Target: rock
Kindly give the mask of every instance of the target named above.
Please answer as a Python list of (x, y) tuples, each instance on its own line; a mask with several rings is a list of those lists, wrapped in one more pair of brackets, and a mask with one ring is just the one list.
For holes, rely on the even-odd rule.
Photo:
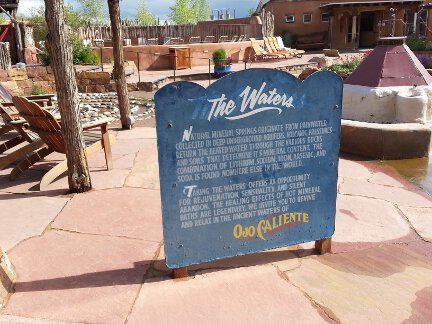
[(333, 63), (333, 59), (329, 58), (331, 57), (327, 57), (323, 56), (325, 57), (315, 57), (311, 58), (308, 62), (316, 62), (318, 68), (322, 68), (322, 66), (327, 65), (332, 65)]
[(317, 68), (306, 68), (306, 69), (302, 71), (298, 78), (301, 80), (303, 80), (307, 78), (307, 77), (315, 72), (319, 71), (319, 69)]
[(340, 57), (340, 55), (338, 51), (339, 50), (333, 49), (323, 49), (323, 52), (325, 56), (332, 57)]

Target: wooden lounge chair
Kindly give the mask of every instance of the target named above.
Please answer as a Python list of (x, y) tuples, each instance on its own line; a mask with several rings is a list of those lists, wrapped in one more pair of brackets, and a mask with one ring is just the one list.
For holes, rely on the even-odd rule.
[(159, 43), (159, 42), (158, 38), (151, 38), (147, 39), (147, 44), (150, 45), (158, 45)]
[[(39, 160), (44, 158), (49, 153), (46, 149), (45, 144), (36, 133), (29, 131), (27, 122), (19, 116), (19, 113), (12, 102), (5, 102), (0, 104), (0, 115), (5, 123), (4, 128), (15, 131), (16, 136), (5, 142), (0, 145), (0, 153), (8, 152), (7, 156), (0, 157), (0, 170), (3, 170), (16, 161), (23, 159), (29, 154), (34, 151), (41, 149), (38, 154)], [(42, 106), (48, 107), (52, 106), (52, 97), (55, 95), (43, 95), (41, 96), (28, 96), (27, 99), (32, 99)], [(11, 152), (8, 150), (26, 141), (29, 143)]]
[(305, 52), (304, 50), (295, 49), (282, 47), (281, 48), (280, 43), (282, 43), (282, 39), (279, 37), (270, 37), (271, 40), (276, 49), (282, 51), (290, 51), (291, 53), (291, 55), (301, 58), (302, 56)]
[(201, 37), (199, 36), (191, 36), (189, 40), (189, 43), (200, 43), (201, 41)]
[(262, 48), (258, 43), (255, 38), (250, 38), (252, 48), (254, 53), (253, 54), (252, 59), (253, 61), (261, 59), (266, 60), (270, 58), (277, 59), (279, 59), (283, 57), (283, 55), (273, 54), (269, 53)]
[(271, 39), (271, 37), (263, 37), (265, 48), (265, 50), (272, 54), (277, 55), (281, 55), (285, 58), (292, 56), (292, 53), (289, 51), (278, 51), (275, 47)]
[[(66, 150), (60, 124), (54, 116), (48, 111), (43, 109), (36, 103), (30, 101), (23, 97), (13, 97), (13, 102), (19, 113), (29, 124), (29, 129), (37, 133), (47, 146), (48, 154), (54, 151), (65, 154)], [(108, 134), (107, 127), (108, 122), (112, 121), (112, 118), (106, 118), (88, 123), (83, 125), (83, 130), (87, 130), (100, 127), (102, 138), (97, 137), (95, 142), (95, 134), (93, 133), (88, 137), (85, 136), (85, 140), (93, 140), (90, 146), (86, 147), (86, 155), (90, 154), (104, 148), (105, 157), (108, 170), (112, 168), (112, 159), (110, 141), (116, 140)], [(43, 190), (59, 176), (68, 169), (66, 160), (54, 167), (44, 175), (40, 183), (40, 190)], [(37, 156), (38, 152), (35, 152), (26, 159), (20, 162), (13, 170), (11, 174), (11, 180), (17, 177), (23, 172), (36, 162), (40, 160)]]
[(205, 36), (204, 41), (203, 39), (203, 43), (214, 43), (215, 41), (215, 36)]
[(228, 36), (220, 36), (219, 41), (218, 39), (218, 43), (228, 42)]

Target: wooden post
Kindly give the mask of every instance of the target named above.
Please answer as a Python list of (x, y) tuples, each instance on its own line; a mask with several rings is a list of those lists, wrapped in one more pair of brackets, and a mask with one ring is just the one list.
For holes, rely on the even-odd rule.
[(331, 253), (331, 236), (330, 238), (326, 238), (318, 240), (315, 241), (315, 250), (318, 254), (323, 255), (321, 254)]
[(188, 268), (186, 267), (180, 267), (182, 268), (177, 268), (173, 269), (173, 271), (172, 275), (173, 279), (187, 278), (188, 276)]
[(356, 47), (357, 37), (357, 14), (355, 13), (353, 13), (352, 20), (352, 28), (351, 35), (352, 33), (351, 40), (351, 44), (353, 51)]

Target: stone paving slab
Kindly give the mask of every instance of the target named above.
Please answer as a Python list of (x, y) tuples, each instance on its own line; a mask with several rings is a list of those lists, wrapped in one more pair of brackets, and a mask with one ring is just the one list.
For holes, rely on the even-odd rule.
[(192, 279), (186, 280), (174, 280), (146, 282), (142, 287), (136, 303), (128, 320), (128, 324), (155, 323), (326, 323), (328, 318), (313, 305), (301, 292), (280, 276), (275, 268), (271, 266), (254, 266), (256, 267), (243, 268), (199, 274)]
[(0, 316), (0, 324), (80, 324), (78, 323), (69, 322), (61, 321), (55, 321), (40, 319), (32, 318), (28, 318), (16, 316), (12, 316), (4, 315), (5, 316)]
[(124, 323), (139, 289), (145, 274), (158, 248), (157, 243), (139, 241), (132, 239), (70, 233), (59, 231), (50, 231), (43, 236), (31, 239), (19, 245), (9, 256), (19, 275), (14, 292), (3, 314), (8, 315), (64, 321), (94, 323)]
[(93, 191), (83, 194), (75, 195), (64, 209), (60, 212), (58, 217), (52, 225), (53, 228), (76, 232), (124, 237), (139, 239), (149, 241), (158, 242), (162, 241), (162, 219), (161, 212), (160, 195), (159, 191), (136, 188), (122, 188), (115, 190), (105, 190)]
[(335, 233), (332, 238), (332, 252), (336, 253), (359, 249), (369, 248), (373, 246), (377, 246), (383, 243), (399, 242), (407, 242), (421, 239), (418, 235), (410, 229), (410, 225), (397, 208), (390, 202), (369, 198), (357, 196), (348, 196), (338, 194), (337, 199), (336, 226)]
[(159, 172), (156, 140), (145, 140), (145, 145), (137, 154), (135, 159), (135, 163), (132, 169), (125, 182), (125, 186), (132, 187), (136, 187), (160, 190), (159, 176)]
[(22, 241), (34, 236), (41, 235), (49, 224), (54, 220), (57, 215), (71, 198), (34, 196), (36, 197), (25, 195), (18, 195), (2, 193), (0, 196), (1, 214), (0, 229), (0, 246), (4, 251), (8, 251)]
[[(431, 244), (420, 241), (404, 244), (390, 245), (359, 251), (315, 257), (303, 258), (301, 267), (286, 273), (289, 281), (298, 287), (319, 304), (332, 311), (336, 320), (342, 323), (400, 323), (404, 321), (408, 323), (427, 324), (432, 320), (432, 262)], [(422, 319), (421, 321), (412, 321), (413, 318)]]
[(348, 195), (362, 196), (372, 198), (388, 201), (400, 206), (411, 207), (432, 207), (432, 198), (419, 189), (409, 190), (405, 188), (384, 186), (355, 179), (345, 179), (343, 183), (340, 186), (339, 191), (341, 194)]
[(432, 243), (432, 208), (424, 208), (404, 207), (400, 207), (401, 210), (408, 219), (416, 231), (423, 239), (428, 241)]

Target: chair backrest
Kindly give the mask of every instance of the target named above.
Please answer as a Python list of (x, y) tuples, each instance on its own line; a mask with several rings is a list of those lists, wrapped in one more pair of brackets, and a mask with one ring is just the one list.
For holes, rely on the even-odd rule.
[(258, 44), (255, 38), (250, 38), (251, 44), (252, 47), (256, 55), (261, 55), (266, 54), (266, 53), (262, 47)]
[(147, 43), (147, 39), (144, 37), (138, 37), (137, 40), (138, 45), (146, 45)]
[(277, 44), (277, 43), (273, 37), (268, 37), (268, 41), (270, 46), (274, 52), (282, 51), (284, 50), (280, 48)]
[(238, 41), (239, 37), (238, 35), (234, 35), (231, 40), (231, 42), (235, 42)]
[(21, 117), (22, 117), (30, 124), (30, 130), (36, 132), (47, 145), (55, 151), (62, 153), (66, 153), (64, 140), (61, 131), (61, 127), (54, 116), (49, 112), (41, 108), (37, 103), (30, 101), (24, 97), (13, 96), (13, 102)]
[(278, 48), (283, 49), (287, 49), (284, 44), (281, 37), (279, 36), (275, 37), (273, 37), (274, 43), (276, 44)]
[(5, 103), (0, 103), (0, 115), (5, 122), (9, 122), (20, 119), (19, 113), (14, 106), (15, 105), (11, 102), (3, 102)]
[(149, 38), (147, 41), (148, 44), (151, 45), (158, 45), (158, 38)]
[(217, 41), (220, 43), (224, 42), (228, 42), (228, 36), (220, 36), (219, 40)]
[(189, 40), (189, 43), (200, 43), (201, 41), (201, 37), (199, 36), (191, 36)]
[(215, 39), (215, 36), (205, 36), (204, 41), (203, 39), (203, 43), (213, 43)]
[(271, 53), (275, 52), (274, 51), (274, 50), (271, 46), (269, 39), (267, 37), (263, 37), (264, 42), (265, 50)]

